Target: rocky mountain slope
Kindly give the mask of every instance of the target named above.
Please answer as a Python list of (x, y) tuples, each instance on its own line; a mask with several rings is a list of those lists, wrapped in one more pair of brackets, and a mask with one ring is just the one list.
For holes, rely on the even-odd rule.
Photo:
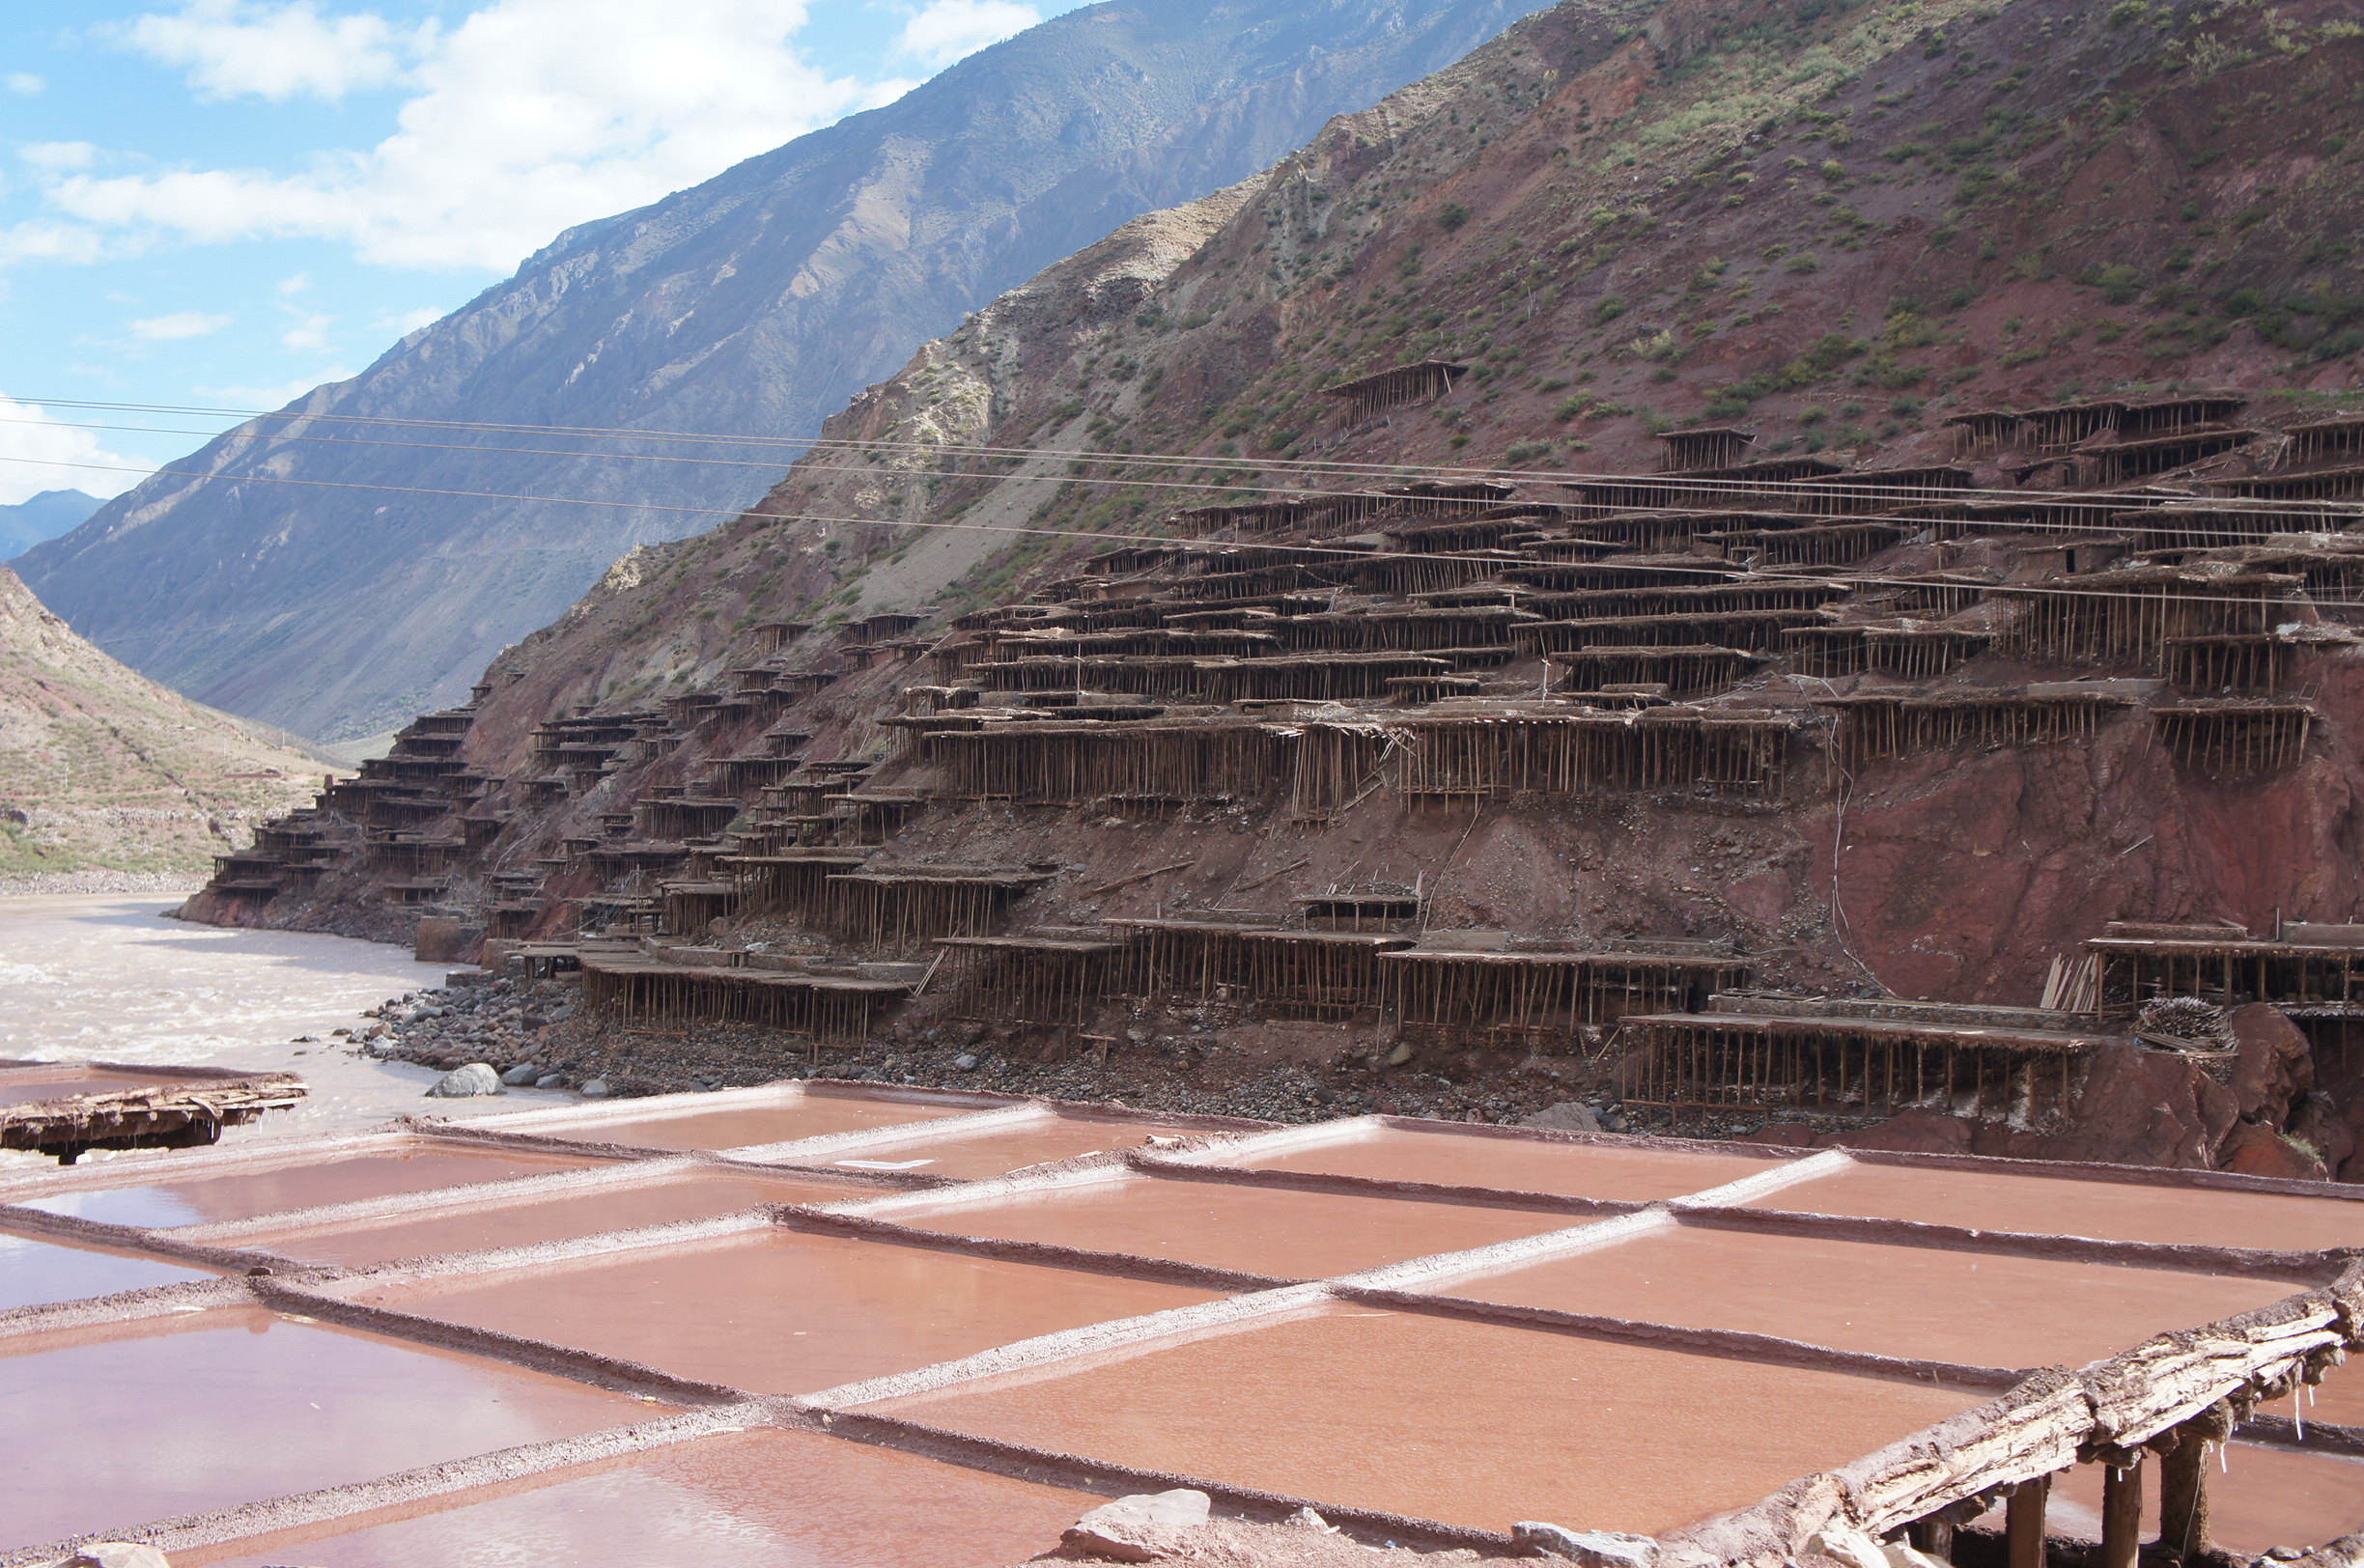
[(56, 490), (40, 492), (20, 503), (0, 506), (0, 560), (7, 559), (42, 542), (64, 536), (88, 518), (104, 504), (99, 498), (74, 490)]
[(212, 870), (213, 857), (248, 843), (255, 822), (310, 799), (324, 781), (323, 764), (259, 726), (195, 704), (132, 672), (88, 644), (41, 604), (14, 573), (0, 567), (0, 883), (92, 869), (186, 873)]
[[(1580, 1093), (1639, 1125), (2364, 1177), (2364, 1093), (2345, 1045), (2345, 975), (2364, 984), (2353, 812), (2364, 711), (2355, 638), (2364, 443), (2350, 239), (2364, 192), (2364, 39), (2339, 7), (1564, 2), (1436, 75), (1337, 123), (1260, 181), (1131, 224), (1000, 298), (829, 424), (842, 442), (722, 530), (629, 554), (565, 617), (494, 660), (473, 707), (435, 716), (324, 819), (421, 826), (266, 898), (208, 894), (198, 912), (292, 924), (380, 921), (391, 863), (438, 857), (413, 886), (454, 928), (670, 943), (583, 963), (603, 1000), (562, 1050), (619, 1081), (636, 1053), (701, 1078), (779, 1072), (789, 1038), (868, 1045), (867, 1071), (1126, 1092), (1268, 1116), (1402, 1106), (1493, 1118)], [(650, 1015), (718, 1025), (681, 1048), (622, 1046), (606, 1022)], [(2181, 985), (2209, 1006), (2289, 1002), (2314, 1034), (2267, 1006), (2179, 1022), (2142, 1010)], [(866, 1015), (748, 1011), (802, 988)]]
[[(889, 106), (847, 119), (651, 207), (570, 231), (467, 307), (405, 340), (367, 370), (169, 466), (208, 477), (153, 479), (19, 564), (28, 581), (84, 633), (127, 662), (205, 701), (328, 740), (376, 734), (420, 707), (457, 699), (494, 651), (557, 615), (631, 546), (699, 531), (764, 491), (785, 460), (762, 445), (415, 429), (403, 421), (454, 421), (779, 438), (808, 435), (852, 394), (986, 300), (1137, 213), (1195, 197), (1260, 169), (1337, 114), (1456, 59), (1530, 9), (1535, 0), (1112, 0), (1067, 14), (957, 65)], [(542, 505), (529, 496), (574, 496), (595, 506)]]

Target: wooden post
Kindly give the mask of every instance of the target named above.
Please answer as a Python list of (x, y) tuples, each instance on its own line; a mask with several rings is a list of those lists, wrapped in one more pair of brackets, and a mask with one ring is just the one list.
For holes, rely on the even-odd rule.
[(2124, 1470), (2105, 1465), (2103, 1494), (2103, 1533), (2097, 1568), (2137, 1568), (2143, 1519), (2143, 1467), (2139, 1461)]
[(2052, 1477), (2048, 1474), (2018, 1484), (2007, 1503), (2008, 1568), (2046, 1568), (2046, 1511)]
[(1954, 1525), (1935, 1519), (1914, 1522), (1907, 1530), (1911, 1544), (1924, 1554), (1943, 1561), (1952, 1562), (1956, 1530)]
[(2208, 1438), (2186, 1427), (2182, 1442), (2165, 1455), (2161, 1461), (2159, 1536), (2162, 1546), (2181, 1561), (2188, 1562), (2209, 1546), (2207, 1476)]

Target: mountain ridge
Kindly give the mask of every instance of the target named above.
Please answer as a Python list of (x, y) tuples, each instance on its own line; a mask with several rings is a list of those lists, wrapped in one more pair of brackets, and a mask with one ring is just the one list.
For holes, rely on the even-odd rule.
[[(172, 466), (212, 478), (155, 478), (21, 563), (29, 582), (75, 625), (127, 662), (220, 706), (329, 739), (372, 733), (417, 708), (457, 699), (492, 652), (553, 618), (627, 549), (703, 527), (694, 513), (633, 512), (635, 501), (732, 512), (763, 493), (776, 467), (609, 462), (588, 455), (622, 444), (370, 428), (370, 419), (434, 418), (796, 437), (971, 309), (1133, 216), (1240, 180), (1301, 142), (1326, 119), (1457, 58), (1530, 9), (1534, 0), (1242, 0), (1203, 7), (1165, 0), (1109, 0), (978, 53), (890, 105), (844, 120), (658, 203), (568, 230), (510, 278), (351, 378)], [(339, 490), (344, 485), (577, 496), (612, 505), (591, 508)], [(744, 461), (743, 449), (664, 443), (661, 456)], [(412, 441), (407, 449), (316, 444), (358, 435)], [(242, 475), (328, 486), (235, 483)]]

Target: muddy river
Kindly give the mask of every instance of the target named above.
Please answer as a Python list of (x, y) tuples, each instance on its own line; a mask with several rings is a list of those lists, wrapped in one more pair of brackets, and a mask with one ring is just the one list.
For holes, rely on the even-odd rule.
[[(439, 1075), (428, 1069), (370, 1060), (331, 1036), (333, 1029), (365, 1027), (364, 1011), (388, 998), (438, 985), (448, 966), (415, 963), (403, 948), (326, 936), (211, 927), (169, 917), (179, 899), (170, 894), (0, 896), (0, 1057), (208, 1065), (296, 1072), (313, 1091), (304, 1106), (225, 1134), (225, 1143), (308, 1133), (358, 1131), (403, 1113), (469, 1114), (574, 1100), (568, 1093), (519, 1091), (481, 1100), (429, 1101), (421, 1096)], [(0, 1155), (0, 1166), (36, 1157)]]

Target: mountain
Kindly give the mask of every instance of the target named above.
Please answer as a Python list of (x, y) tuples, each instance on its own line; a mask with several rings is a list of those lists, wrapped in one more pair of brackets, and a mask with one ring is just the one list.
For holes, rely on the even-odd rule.
[(0, 567), (0, 880), (89, 869), (183, 873), (212, 869), (212, 857), (242, 847), (255, 821), (308, 802), (324, 776), (322, 763), (264, 727), (196, 704), (130, 671), (79, 637), (43, 606), (14, 573)]
[(42, 491), (21, 503), (0, 506), (0, 560), (5, 560), (33, 546), (68, 534), (105, 504), (101, 499), (71, 489)]
[[(467, 307), (406, 339), (359, 376), (307, 397), (170, 466), (212, 478), (153, 478), (19, 565), (28, 582), (89, 637), (130, 664), (206, 701), (328, 740), (386, 731), (413, 709), (457, 698), (494, 651), (557, 615), (628, 548), (701, 530), (763, 493), (778, 470), (770, 447), (433, 431), (396, 421), (468, 421), (796, 438), (978, 305), (1138, 213), (1196, 197), (1263, 168), (1329, 119), (1458, 58), (1538, 3), (1534, 0), (1113, 0), (1069, 13), (960, 63), (889, 106), (847, 119), (650, 207), (570, 231)], [(591, 507), (435, 494), (450, 490), (592, 499)], [(718, 461), (621, 462), (614, 452)]]
[[(381, 767), (325, 803), (332, 817), (414, 823), (444, 929), (502, 937), (653, 934), (535, 1061), (643, 1085), (777, 1075), (785, 1034), (721, 1027), (755, 1016), (861, 1052), (858, 1074), (1310, 1120), (1345, 1109), (1510, 1118), (1583, 1095), (1621, 1128), (2364, 1179), (2364, 1084), (2333, 1013), (2364, 974), (2364, 884), (2353, 844), (2364, 762), (2364, 310), (2350, 248), (2364, 207), (2364, 36), (2340, 1), (2252, 8), (1980, 0), (1562, 0), (1446, 70), (1337, 121), (1266, 175), (1122, 227), (997, 299), (828, 422), (836, 442), (724, 528), (629, 553), (566, 615), (493, 659), (470, 708), (424, 716)], [(384, 917), (393, 869), (356, 853), (265, 887), (211, 889), (191, 914), (304, 927)], [(656, 996), (681, 1039), (652, 1046), (616, 1025)], [(899, 998), (831, 1012), (853, 979)]]

